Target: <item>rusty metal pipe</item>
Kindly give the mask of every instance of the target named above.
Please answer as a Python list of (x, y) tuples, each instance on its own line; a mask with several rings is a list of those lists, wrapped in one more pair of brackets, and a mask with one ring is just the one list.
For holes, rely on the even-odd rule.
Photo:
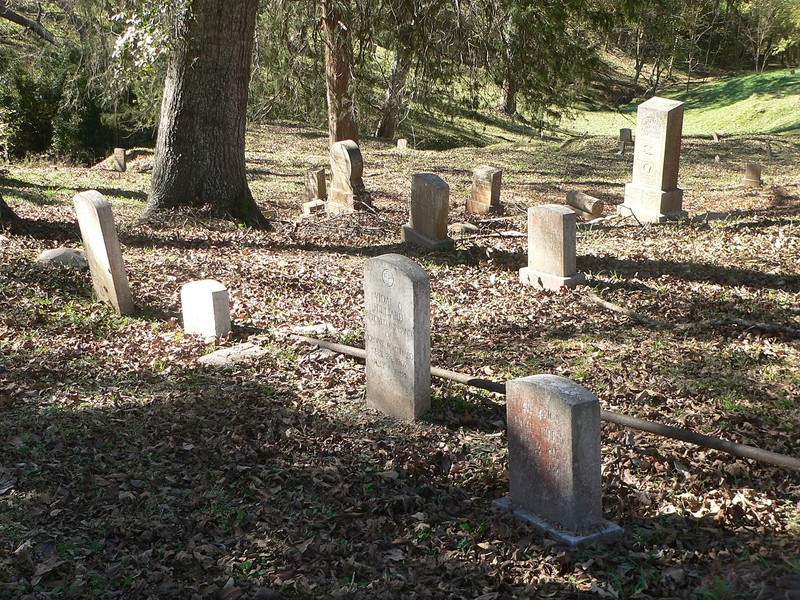
[[(600, 419), (630, 428), (720, 451), (735, 456), (769, 464), (793, 471), (800, 471), (800, 459), (751, 446), (744, 445), (685, 429), (641, 419), (623, 414), (601, 409)], [(448, 370), (431, 367), (431, 375), (437, 377), (504, 395), (507, 391), (504, 383), (474, 377)], [(297, 335), (293, 336), (307, 343), (360, 359), (366, 359), (366, 350), (332, 342)]]

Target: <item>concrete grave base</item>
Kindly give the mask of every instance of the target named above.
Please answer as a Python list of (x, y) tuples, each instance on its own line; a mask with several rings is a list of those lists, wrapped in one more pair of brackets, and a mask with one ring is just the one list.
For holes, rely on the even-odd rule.
[(529, 285), (540, 289), (553, 290), (558, 290), (564, 287), (569, 289), (573, 289), (579, 285), (586, 285), (586, 276), (582, 272), (568, 277), (564, 277), (534, 270), (529, 267), (523, 267), (519, 271), (520, 282), (525, 285)]
[(512, 506), (510, 498), (502, 498), (492, 502), (495, 506), (504, 510), (509, 510), (520, 519), (528, 523), (552, 539), (570, 546), (602, 544), (608, 543), (620, 538), (624, 534), (624, 530), (617, 524), (604, 520), (599, 524), (597, 530), (584, 534), (580, 534), (563, 530), (547, 522), (524, 508)]
[(762, 187), (763, 183), (761, 179), (753, 179), (743, 178), (742, 183), (743, 187), (756, 188)]
[(260, 346), (248, 342), (235, 345), (231, 347), (223, 348), (198, 358), (198, 363), (205, 365), (219, 367), (225, 367), (234, 366), (238, 364), (254, 362), (268, 353), (268, 351)]
[(326, 202), (322, 200), (317, 199), (306, 202), (302, 204), (302, 214), (307, 215), (326, 210)]
[(625, 217), (633, 215), (642, 223), (663, 223), (688, 217), (688, 211), (680, 210), (666, 213), (662, 213), (645, 209), (639, 206), (634, 206), (623, 204), (618, 206), (617, 213), (620, 216)]
[(466, 212), (472, 214), (502, 214), (502, 206), (483, 203), (471, 199), (467, 199), (466, 204)]
[(449, 237), (439, 240), (435, 240), (423, 234), (412, 227), (408, 224), (402, 226), (401, 231), (401, 241), (435, 250), (442, 249), (447, 249), (453, 247), (454, 241)]
[(347, 194), (339, 193), (337, 201), (329, 200), (324, 203), (326, 213), (335, 215), (342, 214), (350, 214), (355, 212), (354, 203), (354, 194)]

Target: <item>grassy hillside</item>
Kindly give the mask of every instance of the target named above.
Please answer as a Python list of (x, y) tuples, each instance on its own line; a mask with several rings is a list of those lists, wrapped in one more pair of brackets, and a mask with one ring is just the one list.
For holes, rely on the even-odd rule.
[[(773, 134), (800, 130), (800, 74), (787, 70), (727, 77), (692, 85), (687, 92), (685, 84), (678, 84), (663, 90), (658, 95), (687, 102), (683, 133), (690, 136), (707, 135), (714, 131), (724, 134), (741, 134), (752, 133)], [(562, 125), (569, 131), (577, 134), (600, 135), (616, 135), (621, 127), (635, 127), (636, 108), (641, 98), (617, 110), (584, 111)]]

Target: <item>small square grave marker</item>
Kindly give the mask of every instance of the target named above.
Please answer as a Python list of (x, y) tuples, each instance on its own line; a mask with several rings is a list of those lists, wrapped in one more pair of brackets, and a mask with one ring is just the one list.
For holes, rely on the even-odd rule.
[(466, 207), (466, 212), (478, 214), (493, 213), (500, 212), (501, 208), (500, 197), (502, 181), (502, 170), (488, 165), (483, 165), (473, 169), (473, 179), (471, 197), (467, 200)]
[(223, 284), (215, 280), (201, 280), (187, 283), (181, 288), (181, 302), (184, 330), (188, 334), (197, 334), (208, 338), (225, 337), (231, 330), (231, 324), (228, 291)]

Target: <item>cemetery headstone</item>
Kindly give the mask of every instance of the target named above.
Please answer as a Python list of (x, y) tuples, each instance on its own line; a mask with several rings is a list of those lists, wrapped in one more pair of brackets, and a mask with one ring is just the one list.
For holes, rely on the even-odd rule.
[(222, 348), (203, 356), (198, 359), (198, 363), (209, 366), (220, 367), (231, 367), (242, 364), (254, 363), (269, 353), (266, 349), (260, 346), (248, 342), (235, 345), (230, 347)]
[(365, 313), (366, 387), (367, 404), (390, 416), (410, 420), (415, 420), (430, 409), (430, 282), (425, 270), (409, 258), (395, 254), (387, 254), (366, 261), (364, 273)]
[(112, 209), (110, 204), (99, 192), (93, 190), (75, 194), (73, 201), (89, 266), (95, 293), (100, 301), (109, 302), (120, 316), (134, 313), (134, 305), (123, 261)]
[(332, 173), (331, 188), (326, 206), (327, 212), (335, 214), (348, 213), (358, 210), (362, 210), (371, 206), (371, 198), (363, 183), (363, 159), (358, 145), (352, 140), (345, 140), (332, 144), (330, 151), (330, 160)]
[(113, 156), (114, 160), (114, 167), (116, 171), (122, 172), (126, 172), (126, 148), (115, 148)]
[(593, 393), (569, 379), (552, 375), (536, 375), (510, 381), (506, 386), (508, 455), (510, 497), (494, 502), (499, 506), (512, 509), (517, 516), (558, 541), (571, 545), (606, 542), (620, 536), (623, 529), (602, 517), (602, 492), (600, 444), (600, 409), (598, 400)]
[(400, 150), (406, 150), (408, 145), (407, 143), (407, 139), (403, 138), (399, 138), (397, 141), (397, 149)]
[(670, 219), (688, 216), (682, 209), (683, 190), (677, 188), (684, 106), (683, 102), (654, 97), (639, 105), (637, 116), (637, 142), (635, 146), (632, 182), (625, 186), (624, 202), (618, 209), (619, 214), (625, 216), (633, 214), (640, 222), (663, 222)]
[(744, 178), (742, 183), (746, 187), (762, 187), (762, 165), (758, 163), (747, 163), (746, 165)]
[(619, 144), (618, 155), (623, 155), (626, 149), (627, 145), (632, 145), (633, 143), (632, 130), (629, 128), (621, 128), (619, 134), (618, 142)]
[(528, 208), (528, 266), (519, 270), (521, 283), (542, 289), (557, 290), (563, 287), (572, 288), (585, 283), (585, 275), (576, 271), (576, 239), (577, 229), (576, 214), (569, 208), (559, 205), (543, 205)]
[(306, 191), (307, 201), (322, 200), (326, 200), (327, 196), (326, 173), (324, 168), (317, 168), (313, 169), (309, 169), (306, 173)]
[(483, 165), (473, 169), (473, 179), (471, 196), (466, 203), (466, 213), (480, 214), (500, 212), (501, 209), (500, 198), (502, 179), (502, 170), (488, 165)]
[(412, 184), (409, 223), (402, 226), (401, 231), (402, 241), (432, 249), (438, 249), (451, 246), (454, 242), (447, 235), (449, 207), (449, 185), (438, 176), (432, 173), (417, 173), (412, 176)]
[(190, 282), (181, 287), (181, 303), (184, 331), (188, 334), (197, 334), (208, 338), (225, 337), (231, 330), (231, 323), (228, 291), (223, 284), (218, 281), (209, 279)]

